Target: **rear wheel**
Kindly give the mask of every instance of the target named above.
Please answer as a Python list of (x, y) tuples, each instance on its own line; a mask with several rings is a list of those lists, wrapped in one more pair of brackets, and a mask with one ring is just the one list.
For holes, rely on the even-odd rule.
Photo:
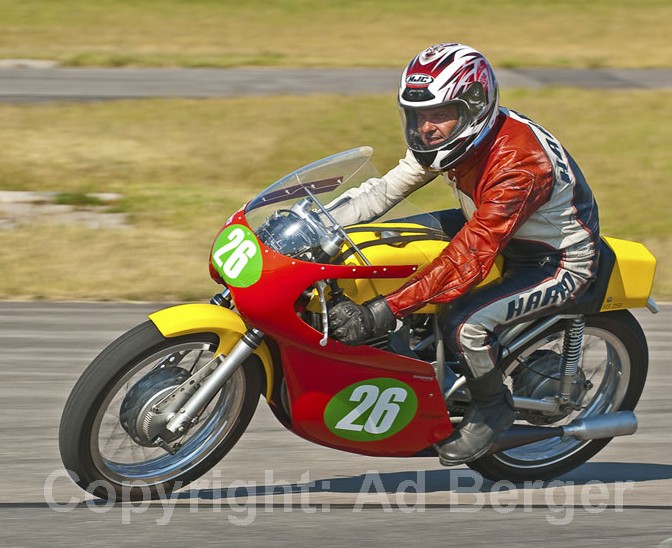
[[(120, 500), (133, 500), (162, 497), (198, 478), (220, 461), (237, 442), (254, 414), (259, 398), (261, 386), (261, 369), (254, 357), (250, 358), (237, 370), (202, 412), (197, 423), (181, 435), (172, 434), (165, 429), (165, 417), (158, 416), (152, 409), (156, 403), (169, 394), (196, 371), (212, 360), (218, 345), (218, 337), (211, 333), (200, 333), (166, 339), (149, 320), (125, 334), (108, 346), (90, 365), (76, 384), (68, 400), (61, 419), (59, 443), (63, 463), (73, 479), (83, 488), (101, 498)], [(166, 449), (155, 445), (157, 434), (166, 442)], [(172, 446), (180, 448), (173, 454), (168, 451)]]
[[(580, 365), (575, 380), (572, 397), (581, 400), (581, 408), (549, 417), (538, 415), (523, 416), (520, 423), (540, 424), (557, 426), (567, 424), (576, 418), (585, 418), (621, 410), (633, 410), (642, 394), (648, 368), (648, 352), (646, 340), (641, 328), (629, 311), (617, 311), (587, 317)], [(490, 480), (529, 481), (556, 477), (584, 463), (608, 444), (611, 438), (585, 441), (557, 437), (482, 457), (467, 464)], [(538, 398), (557, 393), (559, 368), (564, 336), (564, 322), (559, 322), (507, 359), (503, 366), (507, 371), (513, 368), (510, 381), (513, 394)]]

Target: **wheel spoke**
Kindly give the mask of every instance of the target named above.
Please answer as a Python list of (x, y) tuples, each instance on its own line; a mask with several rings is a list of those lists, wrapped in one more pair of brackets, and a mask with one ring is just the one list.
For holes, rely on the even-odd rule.
[[(233, 419), (240, 411), (245, 390), (242, 370), (236, 371), (217, 397), (204, 410), (198, 422), (180, 441), (182, 445), (178, 454), (172, 455), (157, 446), (138, 444), (120, 422), (120, 414), (128, 397), (132, 399), (125, 405), (132, 410), (133, 423), (154, 419), (134, 414), (149, 402), (156, 390), (149, 378), (171, 378), (172, 371), (196, 371), (202, 363), (212, 361), (214, 348), (206, 349), (202, 343), (190, 343), (168, 348), (158, 355), (151, 356), (135, 366), (117, 385), (116, 392), (110, 394), (104, 407), (98, 414), (97, 439), (92, 455), (98, 466), (109, 479), (120, 481), (132, 479), (154, 483), (173, 476), (203, 459), (225, 439), (234, 423)], [(164, 365), (175, 355), (179, 356), (179, 368)], [(164, 380), (164, 390), (169, 391), (170, 382), (179, 384), (179, 381)]]
[[(608, 331), (587, 325), (584, 337), (584, 345), (576, 383), (578, 388), (588, 380), (593, 385), (583, 396), (580, 409), (569, 412), (555, 420), (552, 425), (564, 425), (579, 417), (583, 418), (608, 412), (619, 406), (629, 379), (630, 371), (629, 354), (623, 343), (614, 335)], [(557, 382), (548, 379), (554, 378), (547, 373), (554, 370), (559, 372), (559, 360), (562, 351), (563, 331), (558, 330), (553, 336), (544, 338), (528, 347), (512, 359), (519, 364), (517, 371), (535, 372), (525, 376), (525, 389), (532, 393), (535, 389), (535, 382), (540, 389), (547, 383)], [(507, 465), (523, 468), (531, 466), (538, 467), (560, 461), (575, 453), (589, 442), (571, 439), (551, 438), (551, 439), (504, 451), (494, 456)], [(549, 391), (556, 388), (548, 383), (543, 390)], [(521, 391), (522, 386), (517, 385), (514, 381), (514, 387)]]

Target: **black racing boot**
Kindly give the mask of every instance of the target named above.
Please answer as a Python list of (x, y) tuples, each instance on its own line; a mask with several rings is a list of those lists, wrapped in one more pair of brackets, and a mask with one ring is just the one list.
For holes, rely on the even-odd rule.
[(467, 383), (472, 399), (463, 419), (454, 433), (446, 440), (435, 446), (439, 453), (439, 460), (442, 465), (450, 466), (472, 461), (484, 455), (488, 450), (499, 433), (509, 428), (514, 423), (515, 415), (512, 397), (507, 387), (503, 384), (501, 372), (496, 368), (484, 375), (478, 378), (467, 377)]

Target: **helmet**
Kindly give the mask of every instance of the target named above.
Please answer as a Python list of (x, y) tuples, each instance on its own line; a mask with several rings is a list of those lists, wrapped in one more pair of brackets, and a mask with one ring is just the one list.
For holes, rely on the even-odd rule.
[[(407, 145), (421, 165), (430, 170), (445, 171), (459, 162), (484, 139), (494, 124), (498, 113), (498, 86), (491, 66), (481, 53), (465, 45), (452, 43), (435, 45), (420, 53), (411, 61), (402, 74), (398, 100), (403, 130)], [(431, 140), (423, 139), (420, 127), (427, 113), (452, 105), (453, 118), (457, 116), (457, 123), (449, 132)]]

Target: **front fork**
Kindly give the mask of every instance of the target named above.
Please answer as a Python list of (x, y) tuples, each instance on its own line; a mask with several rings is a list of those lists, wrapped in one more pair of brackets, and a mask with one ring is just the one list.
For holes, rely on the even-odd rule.
[[(169, 412), (165, 429), (171, 433), (179, 435), (185, 433), (191, 425), (196, 424), (199, 416), (203, 409), (243, 363), (260, 345), (263, 339), (264, 333), (259, 330), (253, 328), (248, 330), (233, 347), (226, 357), (219, 355), (155, 405), (153, 411), (158, 413)], [(227, 289), (220, 294), (215, 295), (211, 300), (211, 304), (231, 308), (230, 291)], [(175, 402), (180, 402), (179, 410), (175, 411)]]
[(195, 386), (195, 391), (176, 413), (171, 417), (166, 425), (166, 429), (174, 434), (183, 434), (190, 425), (197, 422), (201, 411), (212, 399), (215, 395), (231, 377), (237, 369), (261, 344), (264, 334), (255, 328), (248, 330), (225, 358), (218, 356), (219, 363), (202, 369), (205, 374), (208, 369), (214, 369), (201, 384), (192, 376), (174, 392), (178, 393)]

